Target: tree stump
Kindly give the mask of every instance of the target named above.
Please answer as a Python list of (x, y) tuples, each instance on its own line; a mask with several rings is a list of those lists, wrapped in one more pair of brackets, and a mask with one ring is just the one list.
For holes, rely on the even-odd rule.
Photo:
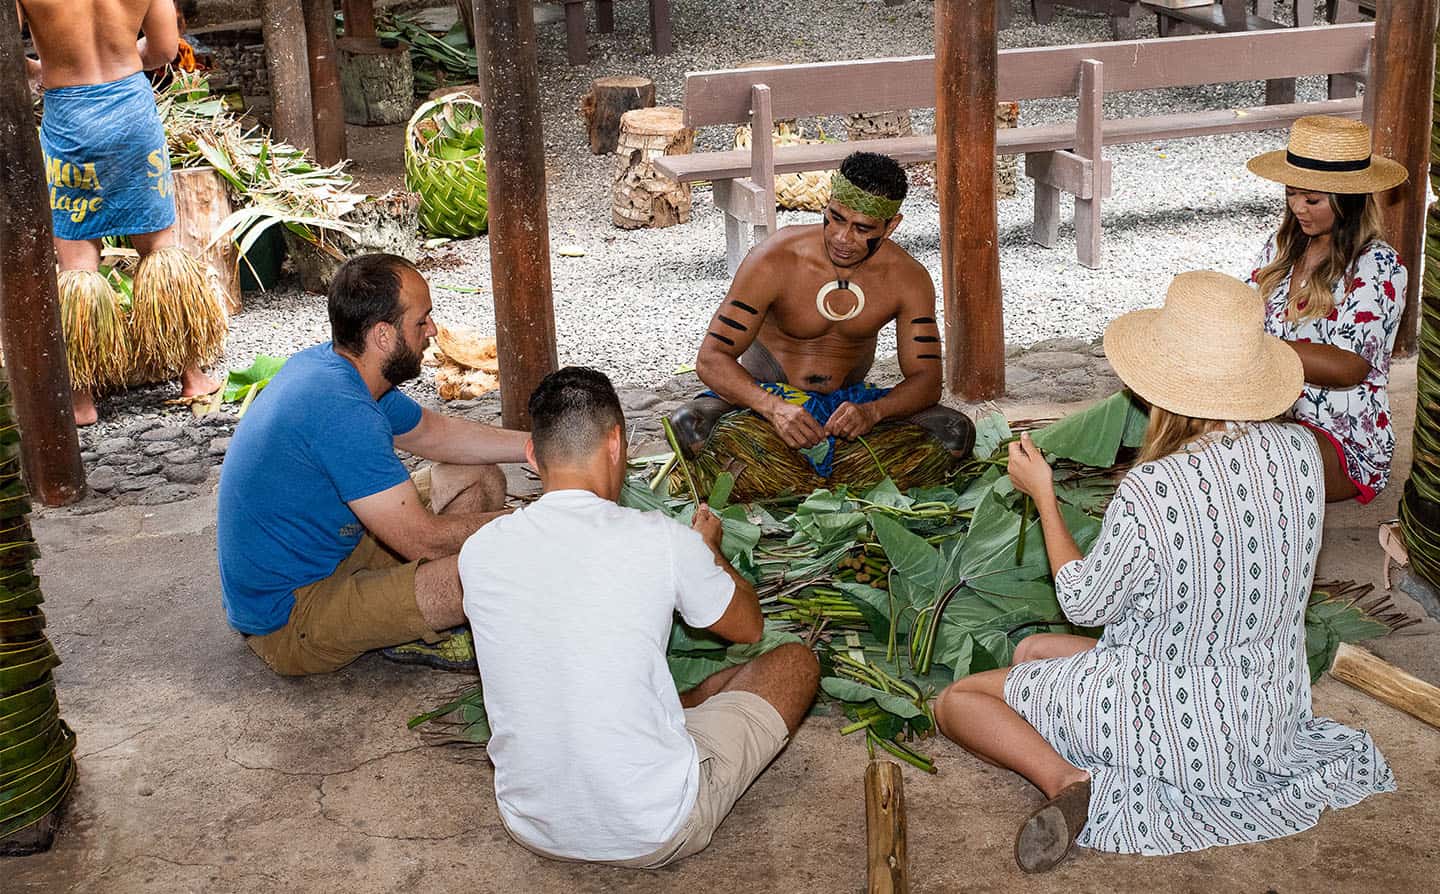
[(407, 122), (413, 110), (414, 81), (409, 48), (405, 45), (385, 46), (373, 39), (345, 37), (337, 40), (345, 123), (360, 125), (388, 125)]
[[(997, 156), (996, 163), (995, 184), (997, 200), (1017, 196), (1018, 157), (1014, 155)], [(1019, 109), (1018, 102), (1004, 101), (997, 104), (996, 117), (996, 129), (1013, 128), (1018, 125)]]
[(590, 92), (581, 98), (578, 109), (587, 124), (591, 153), (597, 155), (604, 155), (615, 151), (618, 143), (621, 117), (624, 113), (635, 109), (653, 107), (655, 103), (655, 85), (651, 79), (638, 76), (617, 76), (601, 78), (594, 81)]
[(690, 184), (678, 184), (654, 170), (653, 159), (666, 155), (688, 154), (694, 146), (695, 130), (684, 126), (682, 109), (672, 107), (655, 107), (624, 112), (617, 148), (618, 156), (613, 189), (612, 219), (615, 226), (626, 229), (666, 227), (689, 221), (692, 205)]
[(385, 195), (368, 199), (340, 218), (356, 232), (355, 238), (342, 233), (328, 232), (324, 234), (324, 247), (318, 246), (299, 237), (287, 229), (285, 233), (287, 251), (300, 277), (302, 288), (308, 292), (324, 294), (336, 271), (345, 260), (363, 254), (382, 252), (416, 260), (420, 248), (419, 225), (419, 195), (407, 192), (390, 192)]
[(911, 136), (914, 132), (909, 110), (894, 110), (885, 112), (851, 113), (846, 116), (847, 133), (850, 141)]
[(216, 293), (221, 297), (228, 313), (239, 313), (243, 308), (238, 267), (238, 250), (233, 240), (224, 239), (210, 246), (217, 227), (233, 211), (224, 179), (211, 167), (174, 169), (172, 173), (176, 212), (175, 231), (177, 244), (198, 260)]

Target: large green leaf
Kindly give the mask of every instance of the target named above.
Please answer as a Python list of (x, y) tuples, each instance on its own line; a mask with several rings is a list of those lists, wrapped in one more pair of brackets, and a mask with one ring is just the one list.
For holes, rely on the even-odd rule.
[(942, 585), (944, 566), (940, 553), (923, 538), (911, 532), (898, 522), (885, 515), (877, 513), (871, 516), (870, 523), (895, 572), (923, 591), (936, 592)]
[(908, 509), (914, 504), (914, 500), (899, 491), (892, 479), (887, 477), (863, 496), (864, 500), (879, 506), (902, 509)]
[(993, 412), (983, 416), (975, 423), (976, 435), (973, 454), (977, 459), (989, 459), (1002, 444), (1012, 438), (1013, 434), (1003, 414), (999, 412)]
[(1143, 434), (1143, 424), (1138, 421), (1146, 416), (1127, 392), (1121, 391), (1078, 413), (1072, 414), (1032, 434), (1035, 444), (1048, 454), (1066, 458), (1081, 464), (1098, 468), (1107, 468), (1115, 464), (1119, 449), (1129, 436), (1133, 440), (1137, 425)]
[(873, 636), (882, 643), (888, 642), (891, 627), (895, 625), (897, 637), (907, 636), (914, 616), (909, 610), (912, 606), (903, 587), (890, 590), (883, 590), (864, 584), (842, 581), (835, 584), (847, 600), (856, 605), (864, 616)]
[(900, 696), (889, 693), (846, 678), (827, 676), (821, 679), (821, 687), (826, 694), (841, 701), (854, 704), (873, 702), (885, 712), (907, 719), (923, 716), (923, 711), (914, 703)]
[(231, 370), (227, 375), (222, 397), (228, 403), (243, 401), (252, 391), (257, 393), (265, 387), (282, 368), (287, 358), (261, 354), (257, 356), (251, 366), (242, 370)]

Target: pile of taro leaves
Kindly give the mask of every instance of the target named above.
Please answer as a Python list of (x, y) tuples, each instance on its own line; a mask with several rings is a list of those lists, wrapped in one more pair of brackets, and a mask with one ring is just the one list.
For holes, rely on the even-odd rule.
[[(731, 478), (721, 473), (707, 501), (723, 520), (723, 553), (756, 586), (766, 618), (766, 635), (756, 644), (731, 644), (675, 621), (669, 645), (669, 664), (679, 691), (688, 690), (714, 672), (746, 661), (785, 642), (802, 641), (814, 648), (822, 668), (820, 712), (837, 703), (848, 720), (841, 734), (863, 734), (872, 757), (877, 748), (930, 773), (936, 767), (919, 742), (937, 732), (931, 702), (952, 680), (1009, 665), (1020, 638), (1041, 631), (1099, 636), (1099, 629), (1079, 629), (1067, 622), (1057, 602), (1039, 523), (1028, 499), (1015, 490), (1006, 472), (1010, 427), (997, 412), (978, 422), (976, 451), (947, 485), (899, 491), (888, 478), (860, 493), (841, 487), (759, 504), (728, 505)], [(1062, 513), (1082, 552), (1088, 552), (1100, 532), (1102, 515), (1146, 428), (1146, 413), (1123, 392), (1032, 432), (1033, 441), (1051, 458)], [(1307, 614), (1307, 641), (1312, 679), (1328, 668), (1338, 644), (1386, 634), (1397, 620), (1359, 602), (1370, 587), (1317, 584)], [(409, 723), (433, 743), (483, 744), (490, 737), (479, 684)], [(696, 505), (691, 495), (665, 494), (666, 467), (659, 475), (627, 479), (620, 503), (644, 511), (661, 511), (688, 525)]]

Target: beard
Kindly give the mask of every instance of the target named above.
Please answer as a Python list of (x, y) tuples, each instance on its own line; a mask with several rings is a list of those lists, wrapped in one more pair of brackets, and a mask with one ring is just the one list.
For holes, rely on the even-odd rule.
[(404, 382), (417, 378), (421, 372), (423, 356), (420, 352), (412, 350), (408, 345), (401, 341), (391, 353), (386, 357), (381, 370), (383, 377), (393, 386), (398, 386)]

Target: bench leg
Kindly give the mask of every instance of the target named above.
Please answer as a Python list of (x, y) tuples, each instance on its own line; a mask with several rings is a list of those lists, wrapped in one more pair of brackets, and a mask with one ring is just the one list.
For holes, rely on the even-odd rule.
[(749, 249), (749, 225), (726, 210), (724, 218), (725, 223), (726, 255), (728, 272), (732, 276), (737, 272)]
[(1077, 249), (1077, 257), (1081, 265), (1094, 269), (1101, 266), (1101, 242), (1102, 230), (1100, 217), (1101, 201), (1098, 195), (1091, 199), (1075, 199), (1075, 222)]
[(567, 36), (567, 53), (569, 65), (584, 65), (587, 60), (585, 8), (583, 2), (566, 2), (565, 9)]
[(1054, 17), (1054, 3), (1049, 0), (1032, 0), (1031, 5), (1032, 15), (1037, 24), (1044, 25), (1051, 23)]
[(1277, 79), (1266, 82), (1265, 105), (1287, 104), (1296, 102), (1296, 79)]
[(669, 0), (649, 0), (650, 22), (653, 54), (657, 56), (669, 55), (672, 50), (672, 35), (670, 15)]
[(1128, 13), (1124, 15), (1115, 15), (1111, 17), (1112, 38), (1116, 40), (1136, 40), (1138, 23), (1145, 17), (1145, 12), (1138, 4), (1130, 7)]
[(614, 27), (613, 0), (597, 0), (596, 7), (596, 29), (598, 33), (613, 33)]
[(1060, 208), (1060, 191), (1057, 187), (1037, 180), (1034, 184), (1035, 190), (1035, 206), (1032, 227), (1032, 240), (1043, 247), (1053, 248), (1058, 240), (1058, 232)]
[(996, 25), (997, 31), (1008, 29), (1010, 27), (1012, 20), (1011, 0), (996, 0)]

